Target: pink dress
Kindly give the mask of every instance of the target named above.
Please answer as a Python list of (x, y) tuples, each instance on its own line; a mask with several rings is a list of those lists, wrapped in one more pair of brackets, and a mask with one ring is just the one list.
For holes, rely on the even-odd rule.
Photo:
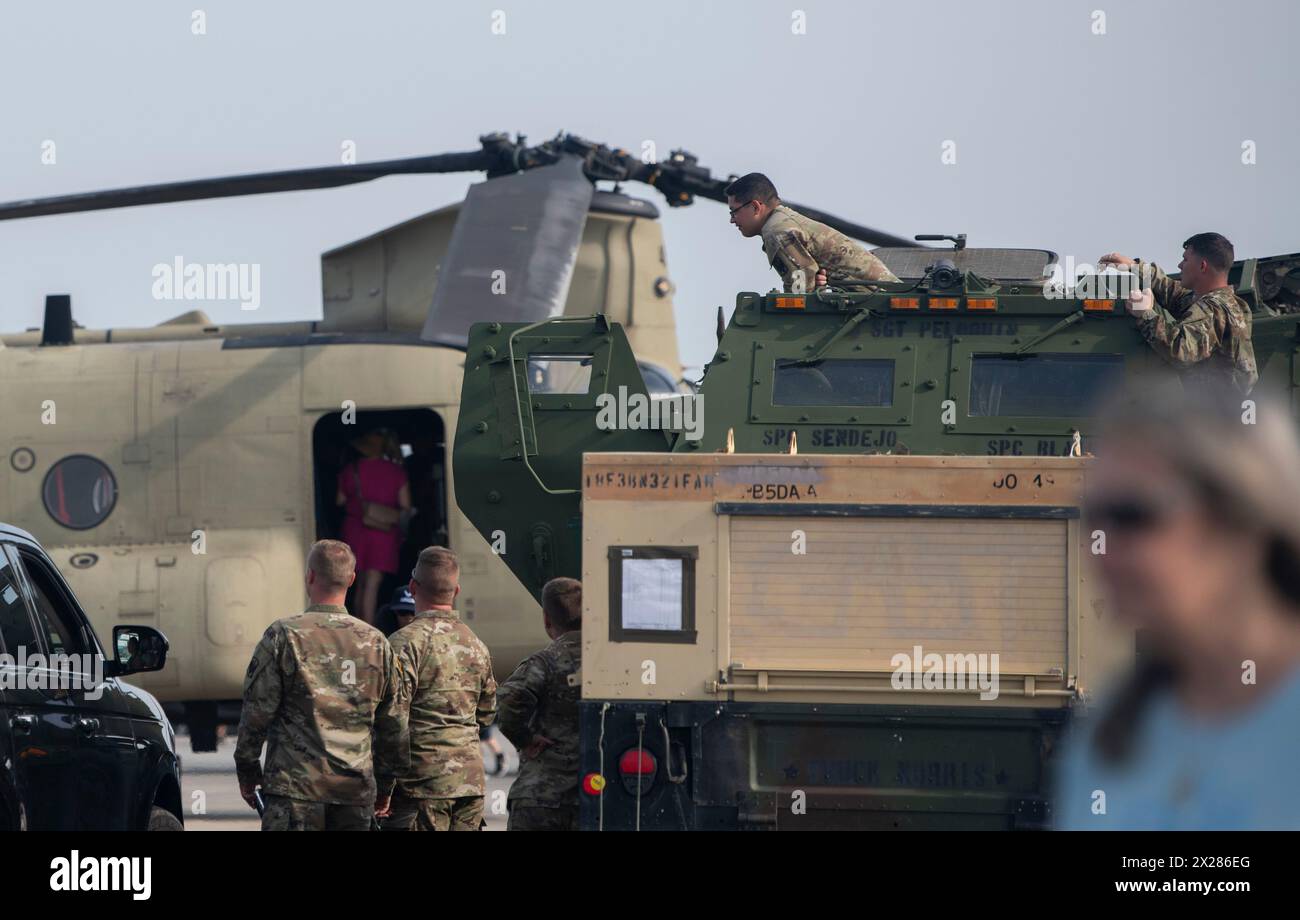
[(402, 535), (400, 527), (395, 526), (392, 530), (382, 531), (366, 527), (362, 521), (362, 500), (358, 495), (358, 472), (364, 501), (384, 504), (394, 508), (399, 507), (399, 492), (408, 480), (402, 465), (383, 458), (364, 458), (345, 467), (338, 475), (338, 488), (347, 498), (342, 538), (352, 549), (357, 559), (357, 571), (376, 570), (387, 573), (397, 573)]

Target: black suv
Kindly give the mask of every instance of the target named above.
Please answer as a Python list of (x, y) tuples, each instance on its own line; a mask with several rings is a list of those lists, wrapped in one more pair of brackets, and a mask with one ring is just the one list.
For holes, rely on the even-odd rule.
[(168, 646), (162, 633), (147, 626), (116, 626), (113, 630), (113, 656), (106, 657), (80, 605), (54, 565), (31, 534), (0, 522), (0, 829), (65, 830), (82, 829), (183, 830), (180, 772), (173, 731), (158, 701), (149, 693), (118, 680), (122, 675), (162, 669)]

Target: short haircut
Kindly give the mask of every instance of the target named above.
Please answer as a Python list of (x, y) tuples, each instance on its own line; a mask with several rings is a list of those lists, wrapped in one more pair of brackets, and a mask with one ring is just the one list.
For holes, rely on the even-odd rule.
[(744, 203), (754, 200), (770, 203), (780, 202), (779, 196), (775, 187), (771, 180), (763, 174), (755, 172), (744, 175), (729, 184), (724, 190), (726, 195)]
[(1220, 272), (1227, 272), (1231, 267), (1235, 258), (1234, 248), (1230, 241), (1222, 235), (1214, 232), (1197, 233), (1184, 241), (1183, 246), (1202, 258), (1213, 268)]
[(580, 628), (582, 613), (582, 586), (578, 580), (566, 577), (558, 577), (546, 582), (542, 592), (542, 607), (551, 623), (560, 629), (567, 631)]
[(355, 574), (356, 558), (348, 544), (337, 540), (320, 540), (313, 544), (308, 555), (308, 567), (322, 583), (335, 588), (347, 588), (352, 582)]
[(439, 605), (451, 603), (455, 596), (455, 590), (458, 585), (459, 563), (456, 554), (449, 549), (439, 546), (430, 546), (421, 551), (412, 573), (412, 577), (417, 583), (428, 601)]

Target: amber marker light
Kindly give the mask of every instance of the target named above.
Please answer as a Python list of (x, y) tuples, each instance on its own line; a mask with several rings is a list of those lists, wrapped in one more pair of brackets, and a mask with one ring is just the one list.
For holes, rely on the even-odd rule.
[(919, 309), (919, 298), (911, 297), (890, 297), (890, 309), (903, 309), (914, 310)]
[(1083, 308), (1085, 312), (1113, 312), (1116, 301), (1112, 300), (1090, 299), (1083, 300)]
[(974, 311), (995, 311), (997, 307), (997, 302), (995, 298), (967, 298), (967, 309)]
[(937, 298), (931, 297), (928, 302), (928, 305), (931, 310), (957, 310), (960, 298)]
[(775, 302), (776, 309), (806, 309), (805, 297), (801, 296), (777, 296)]

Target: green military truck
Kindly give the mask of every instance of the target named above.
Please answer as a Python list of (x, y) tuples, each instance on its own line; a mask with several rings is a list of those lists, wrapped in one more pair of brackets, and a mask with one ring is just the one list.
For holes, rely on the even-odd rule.
[[(1177, 384), (1177, 374), (1149, 350), (1125, 312), (1120, 278), (1085, 278), (1069, 292), (1045, 283), (1056, 257), (1042, 250), (875, 250), (901, 280), (871, 293), (741, 294), (697, 393), (650, 398), (621, 327), (598, 316), (522, 324), (482, 323), (470, 329), (453, 463), (456, 501), (532, 594), (557, 574), (584, 579), (583, 824), (589, 828), (1041, 827), (1047, 825), (1050, 755), (1071, 712), (1132, 650), (1132, 637), (1112, 634), (1088, 576), (1089, 535), (1078, 511), (1098, 396)], [(1296, 392), (1300, 363), (1291, 278), (1300, 259), (1284, 256), (1238, 263), (1230, 278), (1252, 309), (1260, 386)], [(975, 690), (956, 681), (975, 669)], [(996, 697), (983, 688), (996, 675)]]

